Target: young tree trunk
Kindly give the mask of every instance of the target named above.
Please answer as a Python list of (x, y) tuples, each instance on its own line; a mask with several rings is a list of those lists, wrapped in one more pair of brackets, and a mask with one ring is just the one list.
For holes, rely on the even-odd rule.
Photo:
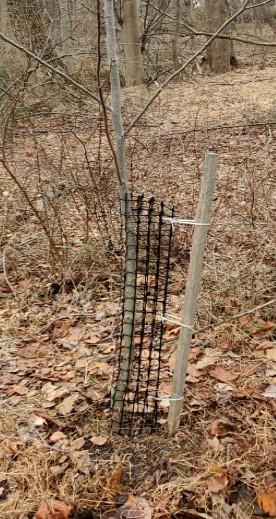
[[(231, 67), (231, 40), (215, 39), (207, 49), (207, 60), (210, 72), (217, 73), (223, 73), (229, 71)], [(221, 26), (223, 22), (229, 18), (229, 8), (227, 0), (205, 0), (208, 31), (213, 33)]]
[(114, 412), (117, 413), (117, 419), (114, 426), (119, 425), (129, 374), (131, 368), (133, 335), (135, 315), (135, 293), (136, 271), (136, 241), (134, 223), (133, 219), (131, 197), (128, 185), (128, 174), (126, 162), (121, 106), (121, 93), (119, 69), (119, 63), (117, 53), (117, 47), (115, 23), (113, 0), (104, 0), (105, 10), (105, 16), (107, 39), (107, 51), (111, 69), (111, 87), (112, 107), (113, 111), (112, 115), (115, 141), (116, 147), (116, 159), (120, 184), (119, 191), (123, 221), (126, 239), (125, 248), (126, 246), (125, 277), (125, 283), (123, 325), (123, 340), (120, 363), (120, 371), (118, 375), (118, 380), (114, 391), (112, 407)]
[(138, 4), (138, 0), (124, 0), (122, 7), (122, 23), (123, 27), (122, 32), (122, 42), (124, 51), (125, 65), (125, 77), (127, 86), (142, 84), (144, 80), (144, 74), (142, 53), (140, 36), (139, 25)]

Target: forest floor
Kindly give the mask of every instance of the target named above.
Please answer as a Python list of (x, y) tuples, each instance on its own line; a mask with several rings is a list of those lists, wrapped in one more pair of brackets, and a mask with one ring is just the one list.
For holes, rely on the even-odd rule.
[[(157, 434), (124, 437), (111, 434), (110, 392), (112, 375), (117, 356), (120, 303), (120, 258), (118, 254), (108, 256), (99, 246), (102, 221), (98, 229), (88, 220), (94, 197), (82, 187), (101, 163), (100, 182), (105, 183), (112, 216), (117, 206), (111, 196), (113, 167), (103, 137), (97, 138), (97, 124), (91, 116), (55, 115), (32, 117), (32, 123), (18, 122), (11, 138), (7, 133), (3, 150), (5, 167), (1, 168), (2, 240), (0, 372), (0, 519), (66, 519), (72, 506), (72, 517), (163, 518), (244, 519), (276, 516), (276, 418), (275, 251), (273, 235), (275, 219), (276, 120), (276, 69), (248, 69), (210, 78), (198, 77), (169, 87), (132, 132), (127, 145), (133, 188), (174, 205), (184, 218), (194, 214), (205, 152), (209, 150), (219, 154), (219, 172), (203, 272), (203, 278), (180, 429), (172, 439), (166, 432), (166, 408)], [(180, 314), (191, 234), (176, 229), (172, 283), (174, 294), (170, 300), (170, 313)], [(164, 383), (170, 384), (179, 327), (168, 323), (165, 336), (168, 341), (164, 353), (168, 376)], [(124, 117), (128, 123), (145, 98), (145, 91), (125, 89), (124, 94)], [(61, 239), (60, 250), (49, 253), (45, 232), (57, 243)], [(113, 229), (106, 215), (107, 233)], [(54, 203), (46, 208), (43, 196)], [(21, 181), (21, 190), (12, 175)], [(128, 498), (128, 508), (120, 508)]]

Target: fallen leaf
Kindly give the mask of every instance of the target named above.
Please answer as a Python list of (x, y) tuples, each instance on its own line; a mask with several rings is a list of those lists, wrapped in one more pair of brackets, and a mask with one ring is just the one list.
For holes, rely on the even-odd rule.
[(194, 382), (198, 382), (198, 378), (202, 376), (202, 372), (194, 365), (195, 364), (189, 363), (187, 371), (187, 375), (186, 379), (187, 381), (192, 383)]
[(62, 440), (67, 439), (67, 436), (61, 431), (56, 431), (50, 436), (49, 441), (52, 443), (56, 443), (58, 441)]
[(252, 332), (254, 335), (262, 332), (270, 330), (275, 328), (275, 323), (270, 321), (268, 321), (266, 322), (260, 323), (260, 326), (258, 323), (258, 326), (256, 330)]
[(211, 435), (219, 437), (224, 435), (225, 433), (225, 427), (224, 429), (222, 422), (221, 424), (221, 420), (217, 419), (212, 422), (208, 428)]
[(64, 415), (70, 414), (72, 412), (74, 405), (79, 398), (79, 394), (75, 393), (67, 397), (58, 405), (58, 409), (61, 414)]
[(237, 379), (239, 375), (223, 368), (218, 366), (217, 366), (212, 370), (210, 371), (210, 375), (221, 382), (223, 382), (227, 383), (233, 381)]
[(112, 366), (106, 362), (104, 361), (91, 361), (88, 366), (86, 371), (90, 374), (95, 374), (100, 375), (111, 376), (113, 371)]
[(60, 387), (56, 388), (52, 391), (48, 392), (45, 397), (47, 401), (51, 402), (59, 398), (65, 394), (69, 392), (68, 388), (64, 387)]
[(85, 439), (83, 436), (72, 441), (70, 446), (70, 450), (75, 450), (79, 451), (81, 450), (85, 443)]
[(231, 399), (233, 391), (233, 387), (228, 384), (220, 382), (216, 384), (215, 385), (214, 387), (216, 391), (216, 401), (219, 403), (224, 403)]
[(121, 519), (151, 519), (152, 515), (152, 510), (149, 504), (146, 499), (140, 496), (134, 496), (130, 495), (126, 502), (123, 506), (119, 508), (118, 512), (118, 516)]
[(216, 363), (219, 358), (222, 354), (223, 353), (219, 351), (212, 348), (205, 348), (204, 352), (202, 356), (196, 364), (196, 368), (200, 370), (205, 368)]
[(260, 508), (267, 514), (271, 517), (276, 517), (276, 489), (270, 490), (266, 490), (262, 489), (257, 492), (257, 503)]
[(113, 491), (117, 492), (120, 488), (122, 484), (124, 472), (123, 474), (123, 468), (121, 464), (114, 470), (109, 480), (108, 487), (110, 489)]
[(47, 422), (43, 417), (36, 415), (32, 416), (31, 416), (28, 422), (29, 424), (30, 429), (32, 430), (37, 427), (41, 427), (46, 426), (44, 425), (48, 423)]
[(267, 387), (263, 393), (261, 394), (264, 396), (270, 398), (276, 398), (276, 384), (272, 384), (268, 386)]
[(273, 361), (276, 362), (276, 348), (274, 348), (266, 350), (266, 355), (268, 358), (268, 359)]
[(83, 339), (86, 329), (85, 325), (83, 324), (81, 324), (81, 325), (73, 327), (72, 327), (68, 330), (68, 334), (66, 336), (66, 342), (71, 344), (75, 346), (79, 344), (79, 342)]
[(41, 503), (37, 512), (36, 511), (35, 519), (68, 519), (71, 511), (72, 507), (63, 502), (55, 500), (45, 500), (41, 502)]
[(217, 473), (210, 478), (209, 477), (208, 484), (208, 488), (210, 492), (214, 493), (218, 493), (225, 489), (226, 488), (228, 484), (228, 480), (227, 476), (225, 472), (219, 472), (221, 473)]
[(108, 441), (108, 436), (94, 436), (90, 438), (90, 440), (93, 444), (97, 446), (101, 446), (105, 445)]
[(50, 467), (50, 471), (53, 476), (59, 476), (65, 473), (70, 465), (70, 463), (69, 462), (65, 462), (59, 465), (55, 465)]
[(69, 319), (65, 320), (65, 319), (62, 321), (60, 321), (55, 324), (53, 328), (52, 335), (52, 337), (56, 339), (59, 338), (65, 337), (69, 332), (70, 329), (74, 323), (72, 319)]
[(21, 345), (17, 347), (17, 355), (20, 357), (26, 358), (28, 359), (35, 358), (39, 349), (40, 345), (38, 343), (34, 343), (34, 344), (25, 345), (21, 346)]
[(7, 395), (14, 395), (14, 394), (22, 396), (27, 395), (29, 391), (26, 387), (18, 385), (15, 385), (7, 391)]
[(91, 461), (89, 452), (87, 450), (84, 450), (80, 451), (74, 451), (70, 453), (70, 457), (73, 461), (77, 470), (86, 475), (87, 475), (91, 474), (94, 470), (94, 463)]

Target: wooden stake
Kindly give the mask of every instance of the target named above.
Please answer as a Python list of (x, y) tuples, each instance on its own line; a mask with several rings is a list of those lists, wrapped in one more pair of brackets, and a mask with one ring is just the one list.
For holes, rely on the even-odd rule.
[(179, 425), (180, 418), (182, 407), (188, 363), (190, 347), (192, 337), (194, 320), (196, 312), (198, 294), (199, 292), (204, 253), (206, 243), (208, 227), (211, 209), (211, 203), (216, 181), (217, 163), (217, 155), (209, 152), (205, 157), (205, 163), (196, 217), (195, 221), (206, 225), (196, 225), (194, 230), (189, 268), (188, 273), (182, 314), (181, 319), (181, 329), (178, 347), (176, 354), (175, 369), (172, 387), (172, 393), (169, 412), (168, 422), (170, 434), (174, 434)]

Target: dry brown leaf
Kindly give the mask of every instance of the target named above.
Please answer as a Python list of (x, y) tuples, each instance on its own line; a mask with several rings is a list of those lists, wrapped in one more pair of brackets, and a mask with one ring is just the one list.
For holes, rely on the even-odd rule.
[(64, 433), (60, 431), (56, 431), (50, 436), (49, 441), (52, 443), (56, 443), (58, 441), (62, 440), (67, 439), (67, 437)]
[(217, 366), (212, 370), (210, 371), (210, 375), (221, 382), (227, 383), (233, 381), (237, 379), (239, 375), (223, 368), (218, 366)]
[(41, 503), (37, 512), (36, 511), (35, 519), (68, 519), (71, 511), (72, 507), (63, 502), (55, 500), (45, 500), (41, 502)]
[(268, 490), (267, 490), (262, 489), (257, 492), (257, 503), (260, 508), (271, 517), (276, 517), (276, 489)]
[(83, 437), (79, 437), (71, 442), (70, 449), (72, 451), (74, 450), (79, 451), (81, 450), (85, 443), (85, 438)]
[(276, 398), (276, 384), (272, 384), (268, 386), (267, 386), (265, 390), (262, 394), (264, 396), (270, 398)]
[(55, 324), (53, 328), (52, 335), (53, 338), (60, 338), (64, 337), (69, 333), (69, 329), (71, 328), (74, 323), (75, 322), (71, 319), (64, 320), (66, 319), (62, 320), (64, 321), (60, 321)]
[(83, 450), (81, 451), (73, 451), (70, 453), (70, 457), (74, 463), (76, 467), (77, 470), (84, 474), (88, 475), (94, 471), (94, 465), (93, 461), (91, 461), (89, 452), (87, 450)]
[(105, 445), (108, 441), (108, 436), (94, 436), (90, 438), (90, 440), (93, 444), (97, 446), (101, 446)]
[(111, 376), (113, 371), (111, 365), (104, 361), (91, 361), (88, 366), (86, 371), (90, 374), (95, 374), (100, 375)]
[(265, 321), (267, 322), (261, 322), (260, 325), (256, 330), (251, 333), (254, 334), (258, 334), (275, 328), (275, 323), (270, 321)]
[(202, 372), (198, 369), (197, 368), (194, 364), (190, 363), (189, 363), (187, 371), (187, 381), (190, 382), (197, 382), (199, 377), (203, 376), (202, 375)]
[(74, 405), (79, 398), (79, 394), (75, 393), (67, 397), (58, 405), (58, 409), (61, 414), (66, 415), (71, 413), (73, 409)]
[(69, 389), (65, 387), (58, 387), (53, 390), (48, 392), (45, 397), (47, 401), (51, 402), (59, 398), (65, 394), (68, 393)]
[(111, 476), (109, 480), (108, 488), (112, 489), (110, 490), (116, 492), (120, 489), (123, 479), (124, 472), (123, 474), (123, 469), (122, 465), (119, 465), (114, 471)]
[(130, 495), (126, 502), (123, 506), (119, 508), (118, 512), (118, 516), (122, 519), (151, 519), (152, 515), (152, 510), (149, 504), (146, 499), (140, 496), (134, 496)]
[(22, 396), (27, 395), (29, 391), (26, 387), (18, 385), (15, 385), (7, 391), (7, 395), (18, 395)]
[(31, 344), (20, 346), (17, 347), (17, 354), (20, 358), (21, 357), (28, 359), (31, 359), (36, 357), (40, 346), (38, 343), (35, 343)]
[(216, 350), (212, 348), (205, 348), (204, 352), (202, 356), (196, 364), (196, 368), (200, 370), (205, 368), (216, 363), (219, 358), (222, 354), (223, 353), (218, 350)]
[(217, 419), (213, 421), (208, 428), (211, 435), (219, 437), (224, 435), (225, 433), (225, 429), (221, 420), (219, 419)]
[(217, 382), (219, 383), (215, 384), (214, 388), (216, 391), (216, 401), (219, 403), (224, 403), (231, 399), (232, 398), (233, 388), (233, 387), (228, 384), (221, 382)]
[(274, 348), (273, 348), (266, 350), (266, 355), (268, 359), (273, 361), (276, 362), (276, 347)]
[(218, 493), (225, 489), (226, 488), (228, 484), (228, 480), (227, 475), (225, 472), (219, 472), (221, 473), (217, 473), (210, 478), (209, 477), (208, 484), (208, 488), (210, 492), (214, 493)]

